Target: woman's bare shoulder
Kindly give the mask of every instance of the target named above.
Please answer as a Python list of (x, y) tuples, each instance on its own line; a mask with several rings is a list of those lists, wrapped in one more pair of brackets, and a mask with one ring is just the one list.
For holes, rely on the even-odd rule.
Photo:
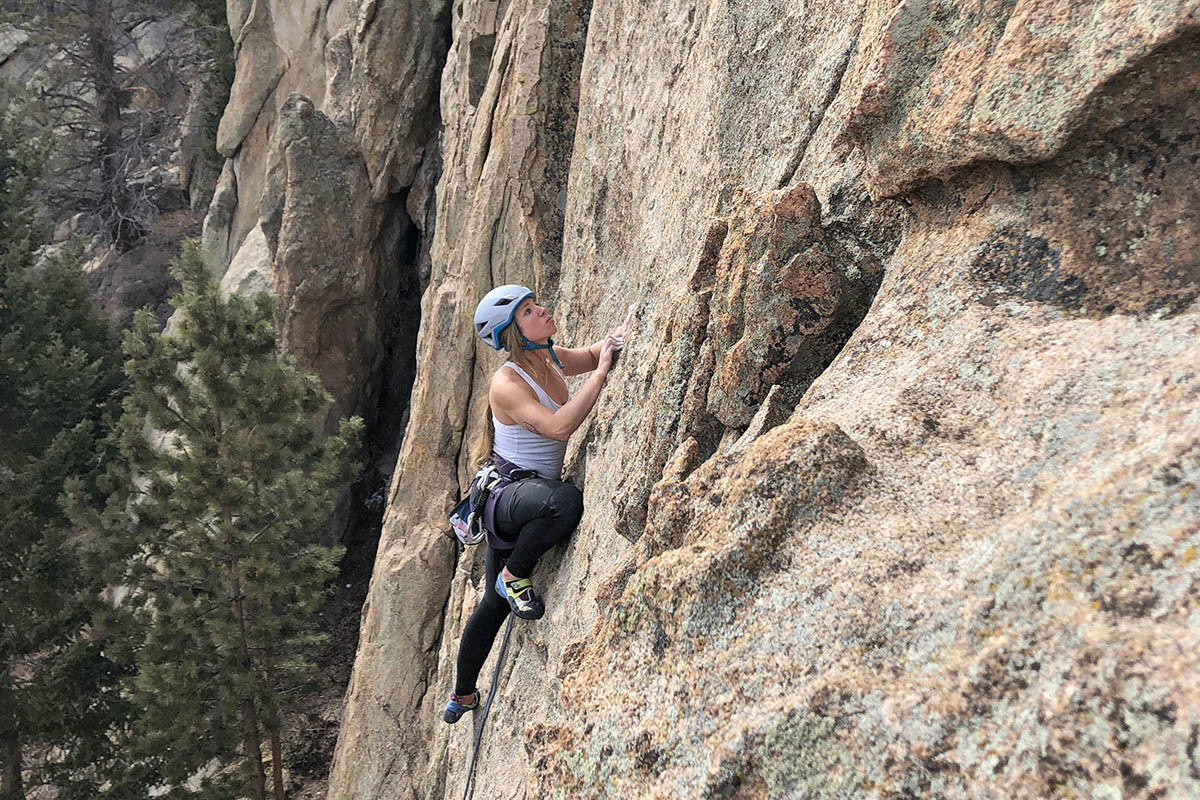
[(502, 396), (511, 396), (514, 391), (523, 393), (527, 392), (532, 394), (532, 390), (516, 371), (507, 365), (511, 362), (506, 362), (493, 373), (490, 384), (489, 396), (494, 399), (498, 394)]

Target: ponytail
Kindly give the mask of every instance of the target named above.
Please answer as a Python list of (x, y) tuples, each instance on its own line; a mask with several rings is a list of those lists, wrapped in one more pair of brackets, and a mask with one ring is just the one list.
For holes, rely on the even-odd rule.
[[(490, 403), (484, 407), (484, 417), (483, 424), (471, 450), (469, 468), (471, 472), (477, 471), (492, 455), (495, 439), (495, 431)], [(528, 372), (533, 370), (537, 361), (532, 351), (523, 350), (521, 337), (515, 322), (506, 327), (501, 333), (500, 339), (510, 354), (510, 358)]]
[(484, 410), (484, 422), (477, 437), (471, 452), (469, 467), (469, 472), (476, 472), (491, 457), (495, 438), (495, 431), (492, 419), (490, 404), (486, 404)]

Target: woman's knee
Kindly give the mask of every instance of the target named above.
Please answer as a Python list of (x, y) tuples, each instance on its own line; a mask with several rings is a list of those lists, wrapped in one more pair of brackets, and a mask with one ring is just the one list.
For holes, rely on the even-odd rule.
[(547, 504), (551, 514), (569, 524), (572, 529), (577, 525), (583, 514), (583, 494), (576, 486), (564, 482), (557, 486), (552, 493)]

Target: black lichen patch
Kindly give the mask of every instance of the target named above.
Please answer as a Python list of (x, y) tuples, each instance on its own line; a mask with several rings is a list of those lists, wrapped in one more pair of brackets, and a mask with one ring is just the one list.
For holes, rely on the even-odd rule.
[(672, 644), (660, 621), (655, 620), (655, 633), (652, 646), (655, 656), (661, 657)]
[(649, 731), (643, 731), (638, 737), (635, 743), (634, 754), (634, 762), (638, 769), (647, 772), (653, 772), (663, 755), (661, 749), (653, 745), (653, 738)]
[(1047, 303), (1069, 310), (1078, 309), (1087, 295), (1088, 288), (1081, 277), (1064, 273), (1061, 263), (1061, 251), (1043, 237), (1008, 229), (999, 232), (981, 248), (972, 263), (972, 274), (980, 282), (998, 293), (1018, 296), (1027, 300)]
[(1192, 725), (1190, 731), (1186, 752), (1188, 757), (1189, 767), (1189, 773), (1195, 780), (1200, 780), (1200, 725)]

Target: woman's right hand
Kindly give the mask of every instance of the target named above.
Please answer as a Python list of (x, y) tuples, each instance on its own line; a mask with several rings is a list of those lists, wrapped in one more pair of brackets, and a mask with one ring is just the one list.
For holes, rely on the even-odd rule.
[(603, 342), (598, 360), (597, 371), (606, 376), (612, 367), (614, 357), (614, 353), (620, 351), (624, 345), (624, 337), (609, 334)]

